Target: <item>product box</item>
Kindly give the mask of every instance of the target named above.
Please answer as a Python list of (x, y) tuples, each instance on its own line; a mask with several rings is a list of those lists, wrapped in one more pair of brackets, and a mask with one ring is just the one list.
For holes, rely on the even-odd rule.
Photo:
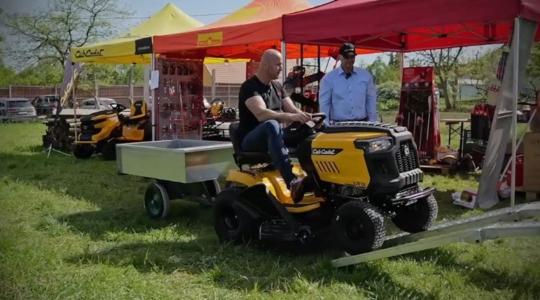
[(524, 185), (523, 187), (525, 191), (540, 192), (540, 132), (530, 132), (525, 135), (523, 142), (524, 144)]

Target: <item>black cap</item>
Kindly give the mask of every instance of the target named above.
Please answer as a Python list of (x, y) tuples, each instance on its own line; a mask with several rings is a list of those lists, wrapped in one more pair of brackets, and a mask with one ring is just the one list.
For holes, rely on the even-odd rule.
[(352, 43), (345, 43), (340, 47), (339, 52), (342, 56), (347, 57), (356, 56), (355, 47)]

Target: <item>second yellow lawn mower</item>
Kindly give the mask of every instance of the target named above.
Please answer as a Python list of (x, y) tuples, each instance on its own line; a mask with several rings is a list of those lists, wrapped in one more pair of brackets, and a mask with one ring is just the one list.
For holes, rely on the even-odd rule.
[[(434, 189), (420, 187), (423, 175), (419, 167), (417, 149), (410, 132), (403, 127), (379, 123), (361, 122), (338, 122), (332, 125), (315, 130), (314, 124), (300, 125), (298, 130), (307, 134), (298, 144), (292, 155), (299, 161), (294, 164), (293, 172), (303, 179), (303, 197), (297, 203), (291, 198), (291, 194), (279, 172), (273, 167), (268, 153), (241, 152), (237, 137), (238, 123), (233, 123), (230, 128), (234, 151), (234, 158), (239, 169), (231, 170), (226, 178), (228, 187), (218, 194), (214, 206), (214, 227), (220, 241), (238, 243), (251, 240), (290, 241), (307, 243), (330, 231), (341, 249), (351, 254), (355, 254), (373, 250), (381, 246), (385, 237), (385, 217), (389, 218), (401, 229), (408, 232), (426, 231), (435, 221), (438, 210), (437, 202), (433, 196)], [(314, 114), (319, 124), (325, 118), (324, 114)]]
[(127, 108), (120, 104), (113, 104), (111, 110), (100, 111), (81, 118), (81, 124), (80, 133), (74, 144), (73, 152), (76, 157), (82, 159), (88, 158), (94, 153), (101, 153), (104, 159), (109, 160), (115, 159), (116, 155), (116, 143), (147, 141), (151, 139), (151, 129), (147, 107), (145, 101), (136, 101), (131, 104), (129, 117), (120, 113)]

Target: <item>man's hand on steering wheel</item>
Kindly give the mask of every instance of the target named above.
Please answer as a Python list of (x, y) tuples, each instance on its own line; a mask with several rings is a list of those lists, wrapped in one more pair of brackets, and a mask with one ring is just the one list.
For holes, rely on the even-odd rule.
[(312, 120), (314, 124), (313, 128), (318, 129), (320, 129), (324, 123), (323, 121), (326, 119), (326, 114), (322, 112), (318, 112), (320, 113), (316, 113), (310, 114)]
[(293, 113), (289, 114), (289, 121), (290, 119), (291, 123), (298, 122), (302, 124), (303, 124), (311, 120), (311, 116), (309, 114), (302, 112), (298, 113)]

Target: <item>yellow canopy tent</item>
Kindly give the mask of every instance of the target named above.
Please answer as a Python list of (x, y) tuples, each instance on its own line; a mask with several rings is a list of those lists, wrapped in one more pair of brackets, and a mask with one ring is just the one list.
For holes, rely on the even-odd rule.
[(125, 36), (111, 40), (81, 47), (75, 47), (71, 48), (72, 61), (76, 63), (95, 63), (118, 64), (149, 64), (151, 59), (152, 41), (152, 36), (182, 32), (202, 26), (203, 24), (185, 13), (173, 4), (169, 3), (147, 20), (130, 30)]

